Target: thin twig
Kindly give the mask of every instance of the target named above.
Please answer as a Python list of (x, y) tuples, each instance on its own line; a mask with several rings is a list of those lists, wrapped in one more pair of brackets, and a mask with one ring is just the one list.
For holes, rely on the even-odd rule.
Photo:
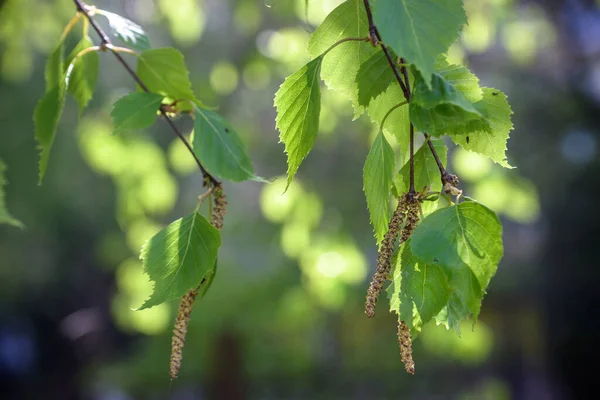
[[(101, 45), (110, 50), (117, 60), (125, 69), (136, 82), (143, 91), (149, 92), (148, 88), (137, 74), (122, 57), (112, 43), (107, 35), (92, 16), (89, 11), (93, 9), (80, 0), (73, 0), (79, 12), (83, 13), (86, 18), (100, 37), (102, 42)], [(172, 120), (167, 114), (165, 110), (161, 107), (160, 112), (174, 132), (184, 144), (194, 158), (206, 182), (207, 178), (213, 186), (219, 183), (204, 167), (194, 152), (192, 147), (188, 141), (176, 126)]]

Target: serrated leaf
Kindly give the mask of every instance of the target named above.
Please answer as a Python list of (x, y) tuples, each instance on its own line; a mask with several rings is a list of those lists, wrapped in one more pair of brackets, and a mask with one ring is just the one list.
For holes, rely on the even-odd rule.
[(8, 224), (17, 227), (24, 228), (23, 224), (19, 221), (10, 215), (6, 207), (4, 195), (4, 187), (7, 183), (4, 174), (6, 167), (0, 159), (0, 224)]
[(362, 106), (368, 106), (372, 99), (376, 98), (386, 90), (392, 82), (395, 82), (395, 76), (383, 51), (378, 51), (360, 65), (355, 81), (358, 88), (358, 104)]
[(66, 79), (68, 82), (68, 90), (78, 103), (80, 115), (91, 99), (93, 95), (98, 77), (99, 69), (99, 56), (97, 52), (93, 51), (75, 59), (80, 52), (94, 45), (89, 37), (84, 37), (73, 50), (71, 54), (67, 59), (67, 64)]
[(117, 14), (102, 10), (97, 10), (96, 13), (104, 16), (108, 19), (113, 35), (135, 50), (142, 52), (150, 49), (151, 45), (149, 39), (141, 26)]
[(479, 312), (479, 305), (491, 278), (495, 273), (503, 253), (502, 236), (502, 226), (494, 213), (483, 205), (470, 201), (466, 201), (458, 205), (453, 205), (436, 211), (425, 218), (419, 225), (412, 235), (411, 251), (414, 255), (424, 262), (439, 265), (445, 270), (458, 297), (462, 302), (476, 318)]
[(461, 27), (467, 23), (462, 0), (378, 0), (374, 6), (373, 14), (375, 22), (384, 42), (409, 63), (414, 64), (424, 77), (424, 82), (429, 88), (431, 83), (431, 77), (437, 57), (448, 49), (451, 44), (457, 39)]
[(477, 130), (490, 130), (489, 125), (483, 113), (478, 109), (452, 84), (436, 73), (432, 77), (431, 89), (428, 88), (420, 75), (416, 80), (410, 105), (410, 118), (416, 130), (427, 133), (437, 137), (446, 134), (463, 134)]
[(191, 88), (191, 83), (188, 77), (189, 73), (185, 65), (182, 53), (173, 48), (159, 48), (145, 51), (140, 55), (137, 70), (137, 74), (147, 87), (150, 92), (159, 93), (176, 100), (188, 100), (194, 102), (198, 102)]
[(420, 260), (411, 253), (410, 239), (402, 245), (392, 265), (392, 289), (390, 295), (390, 310), (397, 313), (400, 319), (406, 321), (410, 328), (415, 331), (420, 331), (421, 327), (435, 317), (447, 304), (452, 293), (446, 273), (439, 265), (426, 263)]
[(287, 186), (289, 186), (301, 163), (313, 147), (319, 128), (319, 120), (321, 104), (319, 75), (323, 57), (318, 57), (307, 64), (286, 79), (276, 94), (274, 104), (277, 109), (276, 125), (280, 133), (280, 141), (284, 143), (288, 159)]
[[(355, 111), (355, 118), (362, 114), (363, 109), (358, 102), (358, 91), (355, 80), (360, 65), (379, 49), (374, 48), (368, 42), (350, 41), (341, 44), (329, 52), (324, 59), (321, 71), (321, 75), (328, 88), (339, 92), (351, 100)], [(308, 53), (313, 59), (319, 56), (340, 39), (351, 37), (358, 38), (368, 36), (368, 22), (363, 2), (359, 0), (348, 0), (341, 4), (329, 14), (323, 22), (313, 33), (308, 45)]]
[[(371, 101), (368, 107), (368, 111), (371, 121), (379, 127), (385, 116), (393, 107), (405, 101), (401, 88), (397, 82), (392, 82), (384, 92)], [(383, 128), (384, 131), (394, 136), (397, 140), (401, 149), (407, 149), (409, 142), (410, 125), (409, 112), (409, 106), (405, 105), (394, 110), (388, 117)]]
[(475, 131), (466, 135), (452, 135), (451, 137), (454, 142), (467, 150), (479, 153), (488, 157), (500, 165), (506, 168), (512, 168), (508, 163), (506, 157), (506, 145), (510, 132), (514, 128), (511, 119), (512, 111), (505, 94), (493, 88), (483, 88), (483, 98), (479, 102), (475, 103), (475, 107), (487, 115), (487, 121), (489, 121), (490, 130)]
[(250, 179), (255, 179), (254, 171), (249, 157), (246, 152), (244, 144), (235, 129), (220, 115), (213, 111), (196, 107), (195, 111), (194, 132), (192, 144), (195, 153), (209, 172), (222, 178), (238, 182)]
[(173, 299), (177, 299), (183, 296), (188, 290), (197, 288), (203, 279), (214, 267), (221, 242), (220, 232), (198, 213), (194, 213), (172, 223), (146, 242), (141, 251), (140, 258), (143, 264), (144, 270), (154, 282), (154, 290), (151, 296), (139, 309), (145, 309)]
[(479, 79), (464, 66), (449, 64), (444, 57), (439, 57), (436, 62), (435, 69), (436, 73), (440, 75), (445, 80), (451, 84), (469, 101), (473, 103), (480, 101), (484, 95), (481, 88), (479, 85)]
[[(420, 191), (425, 187), (429, 187), (431, 192), (439, 192), (442, 187), (440, 173), (435, 158), (426, 142), (414, 153), (415, 181), (415, 190)], [(394, 179), (395, 187), (398, 195), (408, 192), (410, 188), (410, 165), (408, 159)], [(431, 141), (443, 165), (446, 166), (447, 162), (447, 153), (448, 149), (443, 140), (433, 140)]]
[(163, 99), (163, 95), (149, 92), (134, 92), (122, 97), (116, 101), (110, 114), (113, 122), (115, 132), (119, 132), (124, 130), (143, 129), (152, 125), (156, 121), (157, 114)]
[(379, 132), (374, 141), (367, 157), (363, 172), (363, 189), (365, 193), (370, 217), (378, 244), (380, 244), (388, 229), (388, 224), (391, 216), (389, 202), (395, 165), (395, 159), (393, 150), (387, 141), (383, 133)]
[(55, 137), (57, 126), (64, 107), (65, 97), (64, 52), (64, 42), (61, 40), (57, 47), (48, 59), (45, 68), (45, 72), (46, 90), (44, 95), (38, 102), (34, 111), (34, 136), (37, 142), (40, 151), (39, 172), (39, 184), (41, 185), (44, 176), (46, 172), (50, 153)]

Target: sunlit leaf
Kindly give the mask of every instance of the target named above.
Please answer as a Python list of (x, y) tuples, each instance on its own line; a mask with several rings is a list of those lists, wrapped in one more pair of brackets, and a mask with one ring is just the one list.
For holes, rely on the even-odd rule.
[(150, 49), (151, 45), (149, 39), (141, 26), (119, 15), (99, 9), (96, 13), (104, 16), (108, 19), (113, 35), (124, 42), (129, 47), (138, 51), (145, 51)]
[[(442, 187), (439, 169), (436, 161), (428, 145), (425, 143), (414, 153), (415, 181), (415, 189), (420, 192), (425, 187), (429, 187), (431, 192), (439, 192)], [(408, 159), (394, 179), (397, 195), (408, 192), (410, 185), (410, 165)], [(446, 166), (447, 160), (447, 153), (448, 149), (443, 140), (431, 140), (432, 143), (443, 165)]]
[(246, 152), (244, 144), (236, 131), (225, 119), (215, 112), (197, 107), (195, 111), (194, 132), (192, 145), (195, 153), (210, 173), (222, 178), (234, 181), (242, 181), (255, 178), (254, 171), (249, 157)]
[[(358, 91), (355, 80), (360, 65), (372, 55), (379, 50), (372, 47), (369, 42), (351, 41), (339, 45), (328, 53), (324, 59), (321, 71), (321, 75), (328, 88), (339, 92), (351, 100), (355, 110), (355, 118), (363, 113), (363, 108), (358, 103)], [(309, 55), (313, 58), (318, 57), (332, 45), (343, 38), (359, 38), (368, 36), (368, 22), (363, 2), (359, 0), (348, 0), (341, 4), (328, 15), (324, 21), (313, 33), (309, 42), (308, 49)]]
[(384, 42), (390, 46), (409, 63), (414, 64), (424, 77), (424, 83), (428, 88), (431, 84), (431, 77), (437, 57), (448, 49), (457, 38), (461, 27), (467, 23), (462, 0), (378, 0), (374, 5), (374, 19)]
[(6, 207), (4, 196), (4, 187), (7, 183), (6, 178), (5, 180), (4, 172), (6, 168), (1, 159), (0, 161), (0, 224), (7, 224), (22, 228), (24, 227), (22, 223), (10, 215)]
[(84, 37), (78, 44), (67, 59), (68, 66), (66, 71), (68, 84), (68, 91), (73, 95), (79, 106), (80, 114), (92, 98), (98, 77), (99, 69), (99, 57), (97, 51), (92, 51), (76, 58), (80, 52), (94, 45), (89, 37)]
[(148, 300), (141, 306), (140, 310), (154, 306), (170, 300), (182, 297), (188, 290), (197, 288), (209, 271), (213, 270), (221, 242), (220, 233), (201, 214), (194, 213), (172, 223), (146, 242), (141, 251), (140, 258), (144, 266), (144, 270), (154, 282), (154, 291)]
[(163, 95), (149, 92), (134, 92), (122, 97), (116, 101), (110, 114), (114, 125), (114, 131), (117, 132), (124, 130), (137, 129), (143, 129), (152, 125), (156, 119), (159, 108), (163, 99)]
[(285, 144), (285, 148), (288, 158), (288, 187), (303, 160), (313, 147), (319, 128), (319, 119), (321, 106), (319, 74), (323, 57), (318, 57), (310, 62), (286, 79), (276, 94), (274, 103), (277, 110), (276, 125), (280, 132), (280, 140)]
[(358, 103), (362, 106), (368, 106), (372, 99), (375, 98), (385, 91), (392, 82), (396, 82), (394, 74), (383, 51), (378, 51), (361, 64), (355, 80), (358, 88)]
[[(395, 106), (405, 101), (402, 91), (398, 83), (394, 81), (390, 83), (386, 90), (381, 94), (371, 101), (368, 107), (368, 112), (371, 120), (379, 127), (388, 111)], [(392, 111), (386, 120), (383, 130), (394, 136), (397, 140), (401, 149), (407, 149), (409, 142), (410, 123), (409, 114), (409, 106), (405, 105)]]
[(381, 131), (376, 137), (372, 145), (365, 164), (363, 174), (363, 187), (366, 197), (372, 225), (373, 225), (378, 244), (381, 242), (388, 229), (388, 224), (391, 216), (389, 203), (390, 197), (390, 193), (395, 165), (395, 159), (393, 150), (387, 141), (383, 133)]
[(510, 132), (514, 128), (511, 119), (512, 111), (508, 102), (505, 94), (493, 88), (483, 88), (483, 98), (478, 102), (474, 106), (487, 116), (491, 130), (476, 131), (467, 135), (451, 135), (452, 140), (467, 150), (482, 154), (490, 158), (497, 163), (506, 168), (511, 168), (506, 159), (506, 145)]

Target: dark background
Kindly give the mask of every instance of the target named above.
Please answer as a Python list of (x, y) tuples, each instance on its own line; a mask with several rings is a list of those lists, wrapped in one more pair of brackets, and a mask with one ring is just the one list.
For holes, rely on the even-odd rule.
[[(362, 188), (362, 167), (374, 132), (366, 116), (351, 123), (351, 106), (337, 94), (325, 90), (320, 136), (287, 195), (282, 197), (282, 180), (267, 186), (257, 183), (225, 184), (230, 206), (225, 222), (219, 272), (210, 293), (194, 308), (180, 379), (168, 381), (170, 334), (176, 303), (134, 313), (151, 289), (136, 258), (140, 245), (159, 228), (192, 210), (202, 182), (191, 160), (162, 121), (149, 131), (111, 137), (109, 113), (112, 102), (135, 85), (110, 55), (102, 55), (99, 87), (89, 108), (79, 118), (75, 102), (69, 100), (60, 125), (44, 185), (37, 186), (37, 151), (33, 136), (32, 112), (44, 89), (42, 65), (74, 10), (72, 1), (0, 0), (0, 158), (8, 165), (6, 194), (9, 210), (28, 227), (24, 230), (0, 225), (0, 399), (306, 399), (595, 399), (600, 342), (597, 248), (600, 244), (598, 135), (600, 118), (600, 11), (595, 1), (465, 0), (471, 23), (449, 55), (468, 64), (484, 84), (506, 92), (514, 111), (515, 129), (508, 144), (508, 160), (518, 169), (506, 170), (458, 149), (450, 155), (450, 169), (460, 176), (466, 192), (496, 210), (504, 222), (505, 256), (485, 298), (482, 315), (473, 332), (466, 322), (461, 338), (434, 325), (428, 326), (414, 344), (417, 375), (407, 376), (400, 361), (393, 317), (382, 300), (377, 318), (369, 321), (363, 314), (363, 300), (376, 255)], [(128, 17), (145, 26), (155, 47), (174, 45), (183, 51), (198, 96), (221, 111), (240, 130), (259, 174), (270, 178), (285, 173), (285, 158), (274, 127), (273, 95), (285, 77), (307, 61), (306, 44), (310, 33), (339, 1), (310, 1), (307, 13), (304, 0), (105, 1), (96, 6)], [(183, 119), (177, 123), (188, 133), (191, 123)]]

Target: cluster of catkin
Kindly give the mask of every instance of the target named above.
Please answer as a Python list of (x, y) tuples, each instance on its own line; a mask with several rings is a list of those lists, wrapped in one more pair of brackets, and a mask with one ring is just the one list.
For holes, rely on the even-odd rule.
[[(193, 304), (199, 292), (199, 288), (188, 291), (182, 298), (178, 310), (174, 326), (171, 346), (170, 369), (170, 375), (171, 379), (176, 379), (180, 370), (182, 362), (182, 354)], [(223, 221), (226, 211), (227, 201), (220, 184), (217, 184), (212, 190), (212, 194), (214, 198), (214, 202), (211, 217), (211, 224), (220, 231), (223, 225)], [(201, 284), (205, 282), (206, 278), (202, 280)]]
[[(377, 262), (377, 266), (367, 293), (365, 305), (365, 313), (370, 317), (374, 317), (376, 304), (385, 283), (390, 273), (391, 267), (391, 261), (397, 238), (400, 245), (408, 240), (419, 222), (419, 218), (421, 211), (419, 198), (413, 193), (407, 193), (398, 198), (398, 205), (389, 223), (387, 232), (381, 244), (378, 255)], [(401, 351), (401, 358), (407, 372), (414, 375), (414, 362), (412, 356), (412, 343), (410, 333), (410, 329), (404, 321), (399, 321), (398, 330), (398, 339)]]

